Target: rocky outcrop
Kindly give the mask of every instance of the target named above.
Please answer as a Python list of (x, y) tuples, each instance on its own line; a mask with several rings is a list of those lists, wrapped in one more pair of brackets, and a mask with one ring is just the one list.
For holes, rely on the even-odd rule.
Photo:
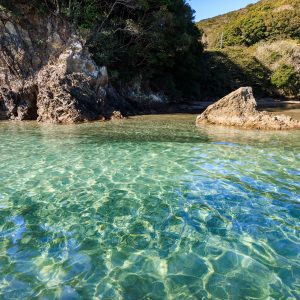
[(111, 119), (114, 120), (120, 120), (124, 119), (124, 117), (120, 111), (114, 111), (112, 114)]
[(252, 87), (242, 87), (223, 98), (217, 102), (209, 106), (204, 113), (197, 117), (196, 123), (197, 125), (204, 124), (214, 124), (228, 126), (235, 126), (245, 128), (268, 130), (277, 130), (300, 129), (300, 121), (294, 120), (290, 117), (282, 115), (275, 116), (271, 115), (266, 112), (261, 112), (256, 109), (257, 104), (252, 91)]
[(166, 104), (167, 100), (164, 96), (142, 88), (138, 80), (133, 80), (134, 83), (125, 85), (120, 83), (113, 87), (109, 82), (106, 68), (97, 66), (85, 45), (85, 41), (80, 38), (70, 24), (59, 15), (42, 13), (36, 10), (27, 0), (10, 0), (7, 5), (0, 6), (0, 119), (25, 120), (37, 120), (41, 122), (60, 123), (68, 123), (107, 119), (119, 119), (126, 115), (130, 115), (138, 112), (148, 112), (154, 109), (158, 110)]
[(121, 96), (135, 106), (136, 106), (139, 111), (144, 112), (158, 111), (162, 110), (167, 107), (168, 103), (168, 98), (162, 93), (154, 92), (148, 88), (142, 88), (142, 83), (143, 81), (141, 77), (134, 79), (134, 82), (118, 87), (118, 90)]
[(108, 78), (106, 68), (100, 68), (94, 63), (86, 49), (82, 45), (75, 36), (65, 51), (51, 64), (47, 65), (37, 74), (36, 81), (39, 88), (37, 98), (37, 109), (38, 121), (60, 123), (79, 122), (99, 119), (102, 113), (102, 106), (106, 99), (106, 93), (105, 89), (108, 84)]
[(37, 120), (42, 122), (59, 123), (69, 123), (87, 121), (115, 117), (114, 111), (130, 111), (131, 107), (112, 87), (108, 81), (108, 76), (106, 68), (97, 66), (81, 39), (66, 21), (55, 15), (42, 15), (24, 1), (11, 1), (14, 13), (4, 7), (0, 6), (0, 117), (15, 120)]

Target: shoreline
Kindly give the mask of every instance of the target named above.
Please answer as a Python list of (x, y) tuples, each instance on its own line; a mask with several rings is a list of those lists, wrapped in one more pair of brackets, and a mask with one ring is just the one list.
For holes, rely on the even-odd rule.
[[(0, 119), (0, 123), (14, 123), (18, 124), (35, 123), (43, 125), (57, 125), (61, 126), (68, 125), (73, 125), (93, 123), (105, 123), (125, 121), (131, 119), (136, 119), (145, 117), (148, 118), (163, 118), (172, 120), (174, 117), (180, 119), (187, 119), (192, 116), (197, 117), (201, 112), (205, 111), (205, 107), (202, 111), (196, 110), (198, 111), (179, 111), (173, 110), (160, 112), (156, 111), (150, 112), (149, 113), (143, 112), (133, 115), (129, 115), (123, 119), (103, 120), (88, 121), (84, 122), (72, 123), (65, 123), (63, 124), (57, 123), (37, 122), (37, 120), (24, 120), (22, 121), (18, 120)], [(285, 115), (290, 116), (295, 119), (300, 121), (300, 105), (296, 107), (292, 107), (282, 106), (261, 108), (257, 110), (263, 110), (270, 114), (275, 115), (281, 114)]]
[[(168, 115), (198, 115), (202, 113), (211, 105), (217, 102), (218, 100), (213, 101), (196, 101), (187, 103), (183, 103), (173, 104), (159, 108), (148, 109), (140, 111), (134, 114), (125, 114), (125, 119), (128, 118), (143, 116)], [(284, 100), (272, 98), (261, 98), (257, 100), (257, 111), (266, 111), (271, 114), (282, 114), (290, 116), (295, 119), (300, 121), (300, 100)], [(4, 111), (0, 111), (0, 121), (14, 121), (6, 118), (6, 114)], [(96, 122), (103, 121), (99, 119), (99, 120), (74, 123), (70, 122), (69, 124), (91, 123)], [(37, 120), (25, 120), (23, 121), (15, 121), (17, 122), (37, 122)], [(103, 122), (112, 121), (110, 120), (106, 120)], [(44, 124), (53, 124), (47, 122)]]

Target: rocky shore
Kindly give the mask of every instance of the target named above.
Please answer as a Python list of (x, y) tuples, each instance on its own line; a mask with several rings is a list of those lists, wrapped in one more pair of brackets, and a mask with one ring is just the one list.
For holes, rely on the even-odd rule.
[(54, 14), (42, 15), (30, 6), (18, 1), (18, 14), (14, 14), (0, 5), (0, 120), (35, 120), (48, 123), (72, 123), (97, 120), (120, 119), (127, 115), (150, 113), (176, 113), (201, 111), (207, 108), (205, 112), (197, 118), (197, 124), (205, 123), (261, 129), (293, 129), (298, 128), (300, 123), (286, 116), (272, 116), (264, 112), (257, 111), (256, 104), (251, 88), (242, 88), (206, 108), (211, 103), (203, 102), (169, 105), (167, 96), (161, 94), (143, 90), (138, 82), (130, 86), (113, 86), (109, 79), (107, 67), (96, 64), (82, 38), (66, 20)]
[(110, 84), (106, 67), (97, 66), (90, 54), (84, 40), (79, 36), (68, 22), (60, 17), (52, 14), (46, 16), (41, 14), (28, 5), (18, 3), (18, 16), (0, 6), (0, 119), (23, 120), (37, 120), (41, 122), (56, 123), (71, 123), (116, 118), (122, 118), (124, 114), (133, 114), (137, 111), (157, 106), (164, 106), (168, 99), (155, 93), (142, 91), (138, 85), (116, 89)]

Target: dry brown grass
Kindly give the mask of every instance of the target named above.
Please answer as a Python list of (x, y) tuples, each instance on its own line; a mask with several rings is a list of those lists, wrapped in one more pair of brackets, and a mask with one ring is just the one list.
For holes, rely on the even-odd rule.
[(294, 40), (282, 40), (273, 42), (265, 43), (267, 42), (257, 44), (255, 47), (256, 48), (255, 52), (255, 56), (264, 66), (273, 71), (275, 71), (279, 66), (283, 65), (288, 65), (293, 66), (295, 70), (300, 72), (300, 43)]

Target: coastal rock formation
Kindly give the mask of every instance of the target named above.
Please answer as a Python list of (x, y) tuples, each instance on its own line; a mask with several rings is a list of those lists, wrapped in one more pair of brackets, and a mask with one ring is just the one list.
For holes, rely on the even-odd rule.
[(23, 120), (37, 120), (41, 122), (56, 123), (70, 123), (106, 119), (115, 119), (125, 115), (134, 114), (138, 111), (149, 111), (154, 108), (159, 110), (167, 101), (165, 96), (141, 89), (137, 83), (126, 86), (121, 83), (113, 86), (109, 83), (108, 74), (106, 67), (97, 65), (91, 56), (85, 42), (76, 32), (71, 24), (64, 18), (57, 14), (43, 14), (25, 1), (12, 1), (0, 6), (0, 119)]
[(83, 40), (79, 37), (68, 22), (58, 16), (51, 14), (47, 16), (41, 14), (25, 2), (12, 1), (14, 15), (5, 6), (0, 6), (0, 119), (23, 120), (37, 120), (41, 122), (56, 123), (71, 123), (115, 117), (114, 111), (130, 112), (132, 107), (109, 83), (106, 67), (99, 67), (92, 58)]
[(37, 107), (38, 121), (59, 123), (78, 122), (98, 119), (102, 112), (102, 106), (106, 96), (105, 88), (108, 83), (108, 79), (107, 72), (105, 67), (100, 68), (94, 63), (86, 49), (82, 45), (79, 40), (75, 37), (68, 47), (58, 58), (54, 63), (46, 65), (37, 75), (38, 92), (37, 99)]
[(38, 92), (38, 88), (36, 84), (32, 82), (28, 81), (21, 88), (21, 86), (13, 88), (13, 89), (6, 86), (0, 87), (0, 114), (2, 115), (2, 119), (6, 119), (8, 118), (14, 120), (32, 120), (37, 119), (37, 100), (36, 102)]
[(120, 120), (124, 119), (124, 117), (121, 113), (120, 111), (114, 111), (112, 114), (111, 119), (114, 120)]
[(294, 120), (290, 117), (282, 115), (275, 116), (271, 115), (266, 112), (261, 112), (256, 109), (257, 104), (252, 91), (252, 87), (243, 87), (226, 96), (217, 102), (209, 106), (204, 113), (197, 117), (196, 123), (197, 125), (204, 124), (214, 124), (228, 126), (235, 126), (245, 128), (268, 130), (277, 130), (300, 129), (300, 121)]

